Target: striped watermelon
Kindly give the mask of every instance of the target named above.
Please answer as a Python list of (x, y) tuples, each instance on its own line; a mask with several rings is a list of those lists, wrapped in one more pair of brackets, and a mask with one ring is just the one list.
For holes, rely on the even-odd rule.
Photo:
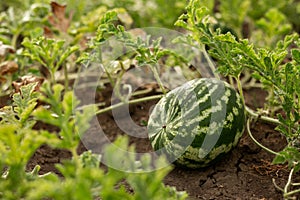
[(165, 154), (170, 162), (175, 161), (175, 164), (191, 168), (195, 168), (204, 167), (231, 150), (238, 142), (243, 133), (245, 117), (244, 106), (238, 93), (226, 83), (217, 79), (202, 78), (190, 81), (166, 94), (157, 104), (154, 108), (150, 116), (148, 123), (148, 130), (149, 138), (154, 149), (159, 154)]

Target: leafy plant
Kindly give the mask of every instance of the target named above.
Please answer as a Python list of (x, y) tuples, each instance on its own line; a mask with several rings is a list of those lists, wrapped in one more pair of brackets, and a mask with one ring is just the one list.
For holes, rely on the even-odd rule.
[[(166, 27), (168, 28), (173, 27), (174, 22), (175, 22), (178, 15), (182, 13), (185, 5), (186, 1), (182, 0), (176, 2), (168, 0), (156, 0), (152, 1), (140, 0), (136, 1), (130, 0), (121, 1), (113, 0), (112, 1), (108, 0), (105, 0), (100, 3), (102, 3), (110, 8), (114, 8), (119, 7), (125, 8), (131, 16), (135, 19), (134, 22), (135, 27)], [(171, 3), (173, 5), (170, 8)]]
[[(134, 147), (128, 147), (128, 139), (124, 137), (120, 137), (111, 145), (107, 146), (104, 157), (111, 166), (115, 166), (120, 164), (120, 162), (129, 164), (124, 166), (123, 171), (119, 171), (109, 167), (107, 172), (99, 168), (101, 156), (87, 151), (79, 156), (76, 150), (82, 136), (89, 127), (89, 120), (94, 116), (95, 106), (88, 106), (76, 111), (75, 108), (79, 103), (72, 91), (63, 92), (63, 86), (58, 84), (51, 86), (50, 83), (45, 83), (40, 89), (43, 95), (39, 96), (35, 90), (36, 84), (31, 83), (20, 88), (20, 93), (13, 94), (13, 106), (8, 106), (1, 109), (0, 138), (0, 169), (3, 174), (0, 179), (0, 199), (42, 199), (46, 198), (55, 199), (93, 199), (97, 198), (108, 199), (112, 198), (137, 199), (143, 199), (146, 197), (150, 199), (185, 199), (187, 196), (185, 192), (177, 192), (175, 188), (166, 186), (162, 184), (162, 180), (171, 169), (171, 167), (163, 168), (157, 171), (153, 170), (149, 157), (145, 156), (141, 158), (141, 161), (137, 161), (135, 157), (126, 155), (134, 152)], [(63, 179), (56, 174), (50, 173), (39, 175), (40, 166), (37, 165), (31, 172), (26, 172), (26, 166), (31, 157), (42, 144), (50, 145), (53, 148), (58, 148), (68, 150), (72, 153), (72, 159), (64, 161), (56, 166), (63, 176)], [(37, 120), (53, 125), (59, 128), (58, 133), (51, 133), (45, 130), (33, 130), (32, 128)], [(154, 167), (166, 166), (166, 162), (162, 157), (156, 162)], [(124, 179), (135, 192), (132, 193), (125, 187)], [(38, 99), (46, 105), (35, 109)], [(115, 152), (121, 148), (123, 153), (116, 157)], [(153, 171), (148, 173), (143, 171)]]
[(37, 28), (47, 24), (47, 17), (50, 10), (50, 6), (46, 4), (40, 4), (36, 3), (38, 4), (33, 4), (24, 12), (16, 7), (9, 7), (9, 9), (0, 13), (0, 19), (1, 23), (0, 28), (0, 40), (7, 44), (9, 44), (17, 49), (19, 47), (18, 40), (22, 36), (31, 36), (31, 31)]
[[(187, 13), (182, 15), (176, 23), (191, 32), (191, 37), (198, 42), (199, 45), (207, 45), (209, 48), (208, 52), (212, 57), (216, 59), (218, 63), (218, 67), (217, 71), (224, 75), (235, 78), (241, 95), (243, 98), (243, 93), (240, 76), (245, 69), (253, 71), (253, 77), (263, 83), (264, 87), (269, 93), (269, 109), (274, 109), (275, 105), (282, 105), (284, 114), (277, 114), (278, 119), (274, 119), (267, 117), (263, 119), (279, 124), (276, 129), (286, 136), (289, 145), (281, 152), (277, 153), (264, 147), (263, 148), (276, 155), (273, 163), (283, 163), (288, 162), (290, 167), (292, 168), (291, 172), (295, 172), (299, 170), (298, 144), (300, 131), (299, 128), (299, 93), (299, 85), (300, 81), (299, 76), (299, 38), (298, 34), (294, 34), (285, 36), (284, 40), (280, 40), (276, 43), (275, 48), (271, 49), (268, 47), (258, 47), (251, 43), (246, 39), (238, 39), (229, 32), (223, 34), (220, 29), (214, 30), (211, 23), (211, 19), (208, 8), (203, 7), (199, 7), (201, 1), (195, 0), (190, 2), (187, 8)], [(247, 108), (248, 120), (254, 117), (259, 116)], [(287, 197), (299, 191), (298, 190), (289, 192), (285, 188), (283, 197)], [(285, 60), (289, 57), (290, 47), (293, 44), (298, 46), (291, 50), (292, 58), (288, 61)], [(264, 30), (269, 29), (271, 34), (272, 27), (264, 26)], [(251, 136), (249, 127), (248, 131)], [(280, 14), (278, 17), (282, 19)]]
[[(60, 23), (52, 23), (49, 17), (55, 17), (48, 0), (32, 0), (24, 2), (14, 0), (0, 3), (0, 19), (1, 81), (7, 78), (6, 87), (19, 75), (27, 73), (23, 68), (36, 63), (50, 73), (50, 81), (40, 88), (41, 96), (36, 90), (36, 84), (28, 84), (12, 95), (13, 104), (0, 109), (0, 169), (1, 173), (0, 184), (0, 199), (113, 199), (117, 198), (130, 199), (185, 199), (187, 195), (163, 184), (162, 180), (171, 169), (171, 166), (154, 172), (148, 156), (142, 157), (139, 161), (128, 152), (134, 152), (134, 147), (128, 147), (128, 138), (119, 138), (111, 145), (106, 148), (106, 154), (101, 156), (86, 151), (80, 156), (76, 150), (82, 136), (89, 126), (89, 121), (93, 116), (124, 105), (160, 98), (164, 95), (155, 95), (132, 100), (131, 97), (139, 93), (130, 92), (124, 96), (121, 79), (132, 63), (139, 67), (149, 67), (160, 86), (162, 92), (167, 92), (159, 77), (160, 67), (166, 67), (178, 64), (187, 69), (189, 61), (189, 51), (183, 56), (169, 49), (162, 48), (162, 39), (146, 35), (143, 39), (132, 34), (128, 29), (132, 27), (149, 26), (173, 27), (173, 22), (182, 11), (187, 1), (131, 1), (82, 1), (74, 0), (62, 1), (69, 6), (58, 14), (67, 21), (68, 27), (56, 27)], [(294, 183), (292, 179), (300, 169), (299, 158), (300, 142), (299, 137), (300, 105), (299, 101), (300, 47), (299, 34), (292, 33), (292, 29), (299, 30), (299, 6), (295, 0), (277, 2), (273, 0), (231, 0), (225, 1), (203, 0), (191, 0), (176, 24), (190, 32), (174, 42), (181, 42), (203, 50), (208, 49), (208, 54), (213, 57), (218, 64), (217, 71), (228, 79), (233, 86), (236, 82), (240, 94), (244, 102), (243, 90), (246, 83), (241, 77), (250, 77), (269, 94), (265, 105), (263, 115), (246, 107), (249, 134), (258, 145), (275, 155), (274, 164), (286, 162), (291, 170), (285, 187), (281, 189), (274, 183), (277, 188), (283, 191), (284, 198), (288, 198), (299, 192), (299, 183)], [(115, 88), (122, 102), (96, 111), (95, 106), (84, 106), (79, 109), (74, 109), (80, 103), (69, 89), (69, 69), (76, 65), (72, 55), (79, 52), (78, 42), (86, 53), (80, 57), (79, 61), (100, 61), (103, 65), (106, 77)], [(40, 166), (36, 166), (30, 173), (26, 169), (27, 163), (36, 150), (45, 143), (53, 148), (61, 148), (71, 152), (72, 158), (56, 166), (63, 177), (50, 173), (39, 175)], [(276, 130), (286, 137), (288, 144), (281, 152), (275, 152), (258, 143), (251, 134), (250, 121), (257, 118), (277, 124)], [(131, 52), (118, 58), (113, 63), (103, 59), (104, 52), (98, 49), (112, 37), (125, 45)], [(37, 120), (55, 126), (59, 131), (50, 133), (46, 130), (33, 130)], [(98, 167), (102, 158), (112, 166), (124, 163), (124, 171), (119, 171), (109, 166), (107, 171)], [(65, 86), (57, 84), (57, 76), (63, 67)], [(18, 70), (18, 74), (4, 73), (8, 64), (13, 64), (11, 70)], [(163, 157), (153, 164), (158, 168), (166, 163)], [(53, 38), (47, 36), (45, 27), (50, 28)], [(115, 153), (119, 148), (124, 149), (119, 155)], [(7, 56), (6, 51), (17, 52)], [(0, 86), (7, 91), (11, 88)], [(208, 60), (213, 70), (212, 60)], [(43, 105), (37, 109), (38, 102)], [(153, 171), (146, 174), (142, 171)]]
[(25, 48), (24, 55), (30, 57), (33, 61), (37, 61), (39, 63), (44, 67), (49, 70), (51, 81), (54, 85), (56, 83), (56, 79), (55, 75), (59, 68), (59, 67), (63, 66), (64, 72), (65, 83), (65, 87), (67, 90), (69, 81), (68, 76), (68, 71), (67, 66), (65, 62), (70, 56), (80, 48), (76, 46), (64, 46), (66, 41), (62, 40), (57, 40), (44, 37), (40, 35), (40, 37), (31, 39), (25, 38), (22, 43)]
[(288, 21), (285, 15), (278, 10), (274, 8), (272, 8), (266, 12), (263, 18), (261, 18), (255, 22), (258, 29), (253, 31), (252, 36), (252, 41), (257, 44), (257, 45), (266, 47), (268, 46), (271, 48), (275, 47), (277, 42), (278, 41), (283, 37), (291, 32), (292, 28), (291, 24)]
[(55, 143), (56, 137), (46, 131), (37, 131), (32, 129), (32, 128), (36, 121), (30, 117), (37, 103), (37, 92), (34, 92), (35, 84), (29, 84), (29, 85), (22, 87), (20, 93), (13, 94), (13, 106), (8, 106), (1, 109), (0, 132), (0, 149), (1, 153), (0, 164), (0, 169), (3, 174), (0, 180), (0, 186), (1, 190), (0, 195), (1, 199), (22, 199), (30, 189), (27, 184), (33, 179), (38, 178), (37, 173), (39, 166), (37, 166), (32, 172), (28, 173), (26, 171), (26, 166), (29, 160), (36, 150), (43, 144), (47, 142), (51, 143)]
[[(134, 64), (136, 68), (148, 68), (152, 73), (148, 76), (153, 76), (159, 85), (162, 92), (167, 93), (160, 78), (160, 71), (166, 70), (170, 69), (172, 65), (184, 67), (188, 68), (188, 62), (190, 61), (189, 54), (185, 55), (184, 53), (164, 47), (161, 43), (162, 43), (163, 38), (150, 35), (141, 30), (135, 35), (134, 31), (127, 31), (126, 28), (118, 23), (118, 14), (116, 10), (112, 10), (105, 13), (102, 18), (95, 37), (91, 41), (89, 48), (89, 51), (85, 52), (77, 61), (83, 63), (97, 62), (102, 64), (105, 74), (109, 80), (112, 87), (116, 89), (117, 97), (123, 101), (121, 102), (127, 102), (132, 95), (131, 93), (123, 97), (121, 93), (121, 80), (126, 71)], [(109, 47), (113, 48), (113, 52), (104, 52)], [(114, 44), (116, 41), (117, 45)]]

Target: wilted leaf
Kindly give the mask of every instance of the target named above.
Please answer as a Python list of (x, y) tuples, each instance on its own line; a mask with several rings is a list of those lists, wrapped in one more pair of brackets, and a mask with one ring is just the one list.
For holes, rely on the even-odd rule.
[(66, 5), (61, 5), (55, 2), (51, 2), (51, 8), (53, 15), (50, 15), (48, 19), (51, 24), (56, 28), (61, 31), (65, 33), (67, 33), (68, 29), (70, 25), (70, 21), (71, 21), (73, 15), (71, 13), (67, 19), (65, 13), (66, 11)]
[(11, 74), (17, 71), (18, 69), (18, 64), (16, 62), (12, 61), (7, 61), (0, 64), (0, 76), (3, 75)]
[(50, 28), (45, 26), (44, 28), (43, 26), (44, 36), (48, 38), (52, 38), (53, 37), (53, 33)]
[(13, 47), (12, 46), (3, 44), (1, 40), (0, 42), (0, 57), (4, 57), (7, 53), (15, 53), (15, 51)]
[(31, 83), (37, 83), (36, 88), (35, 86), (35, 91), (38, 91), (40, 87), (44, 80), (44, 78), (34, 76), (30, 75), (26, 75), (28, 76), (24, 76), (20, 78), (20, 81), (14, 81), (12, 84), (15, 90), (15, 94), (16, 93), (20, 92), (20, 88), (25, 85), (27, 85)]

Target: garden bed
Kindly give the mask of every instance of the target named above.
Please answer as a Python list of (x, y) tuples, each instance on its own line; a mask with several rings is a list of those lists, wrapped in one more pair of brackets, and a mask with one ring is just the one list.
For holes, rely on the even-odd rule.
[[(218, 162), (206, 168), (193, 170), (184, 168), (176, 167), (165, 177), (164, 181), (167, 185), (174, 186), (180, 191), (184, 190), (187, 191), (191, 199), (269, 199), (279, 199), (283, 196), (280, 191), (276, 190), (272, 181), (273, 178), (279, 186), (283, 187), (288, 177), (289, 171), (286, 165), (271, 165), (274, 155), (265, 151), (256, 145), (245, 131), (237, 147)], [(59, 163), (63, 160), (71, 158), (71, 154), (66, 151), (51, 148), (47, 146), (42, 146), (34, 155), (28, 165), (28, 170), (32, 170), (36, 164), (41, 166), (40, 174), (51, 172), (59, 173), (55, 167), (55, 163)], [(251, 125), (251, 129), (254, 136), (257, 140), (274, 151), (280, 151), (287, 145), (284, 137), (274, 130), (275, 125), (264, 123), (259, 120)], [(97, 124), (99, 123), (107, 137), (112, 141), (119, 135), (126, 134), (118, 127), (110, 112), (99, 115), (93, 119), (91, 126), (84, 137), (85, 142), (93, 142), (99, 133)], [(147, 120), (149, 116), (149, 111), (156, 101), (149, 101), (130, 106), (130, 111), (132, 119), (139, 126), (143, 120)], [(245, 92), (246, 104), (253, 108), (262, 106), (266, 95), (265, 92), (259, 89), (250, 89)], [(153, 151), (149, 139), (130, 137), (130, 143), (135, 145), (137, 152), (143, 153)], [(85, 146), (81, 143), (78, 149), (79, 154), (87, 150)], [(128, 118), (125, 117), (117, 120), (124, 124), (128, 123)], [(103, 95), (107, 97), (106, 101), (109, 102), (110, 91), (106, 91)], [(53, 127), (48, 126), (48, 129), (53, 129)], [(42, 128), (47, 128), (44, 124)]]
[[(32, 0), (28, 1), (14, 0), (0, 3), (0, 173), (0, 199), (53, 199), (57, 200), (72, 199), (118, 199), (139, 200), (164, 199), (173, 200), (196, 199), (281, 199), (292, 200), (300, 198), (300, 101), (300, 75), (299, 0), (283, 1), (227, 0), (203, 0), (177, 1), (172, 8), (173, 0), (133, 1), (104, 0), (86, 1), (63, 0), (64, 4), (48, 0)], [(168, 165), (167, 159), (173, 160), (184, 167)], [(165, 153), (166, 157), (154, 155), (154, 150)], [(240, 135), (245, 124), (245, 132)], [(205, 168), (190, 169), (201, 166)], [(194, 140), (187, 145), (189, 139)]]

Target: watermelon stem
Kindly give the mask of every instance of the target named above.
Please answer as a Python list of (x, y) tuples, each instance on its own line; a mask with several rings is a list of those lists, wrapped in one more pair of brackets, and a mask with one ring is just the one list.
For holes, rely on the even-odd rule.
[(284, 188), (284, 194), (285, 192), (284, 197), (286, 197), (291, 194), (288, 194), (289, 187), (290, 187), (292, 182), (292, 178), (295, 168), (292, 168), (289, 174), (288, 180)]
[(203, 44), (202, 51), (203, 52), (205, 59), (206, 59), (211, 70), (215, 76), (216, 78), (220, 80), (220, 78), (218, 74), (219, 73), (215, 73), (216, 71), (215, 65), (214, 64), (212, 60), (205, 49), (205, 47)]
[(276, 189), (282, 192), (284, 192), (284, 190), (276, 184), (275, 179), (273, 177), (272, 181)]
[(243, 88), (239, 77), (241, 76), (239, 74), (237, 77), (233, 77), (236, 79), (237, 83), (238, 90), (241, 98), (242, 100), (243, 105), (245, 105), (245, 101), (243, 92)]
[(154, 66), (150, 64), (150, 69), (151, 69), (156, 80), (163, 93), (164, 94), (168, 93), (167, 92), (164, 86), (163, 85), (163, 84), (159, 76), (159, 74), (156, 66)]
[(250, 119), (248, 119), (247, 122), (247, 131), (250, 137), (254, 142), (256, 144), (262, 148), (263, 149), (270, 153), (271, 153), (277, 156), (280, 156), (280, 154), (266, 147), (257, 141), (252, 134), (250, 128)]
[(150, 96), (137, 99), (131, 100), (127, 102), (121, 102), (110, 106), (103, 109), (98, 110), (98, 111), (94, 113), (96, 114), (101, 114), (114, 109), (121, 107), (125, 105), (128, 105), (142, 102), (158, 99), (162, 98), (165, 95), (152, 95), (154, 96)]
[(264, 120), (262, 121), (268, 122), (273, 124), (282, 125), (284, 125), (277, 119), (266, 116), (263, 116), (257, 113), (247, 106), (245, 106), (246, 113), (254, 118)]

